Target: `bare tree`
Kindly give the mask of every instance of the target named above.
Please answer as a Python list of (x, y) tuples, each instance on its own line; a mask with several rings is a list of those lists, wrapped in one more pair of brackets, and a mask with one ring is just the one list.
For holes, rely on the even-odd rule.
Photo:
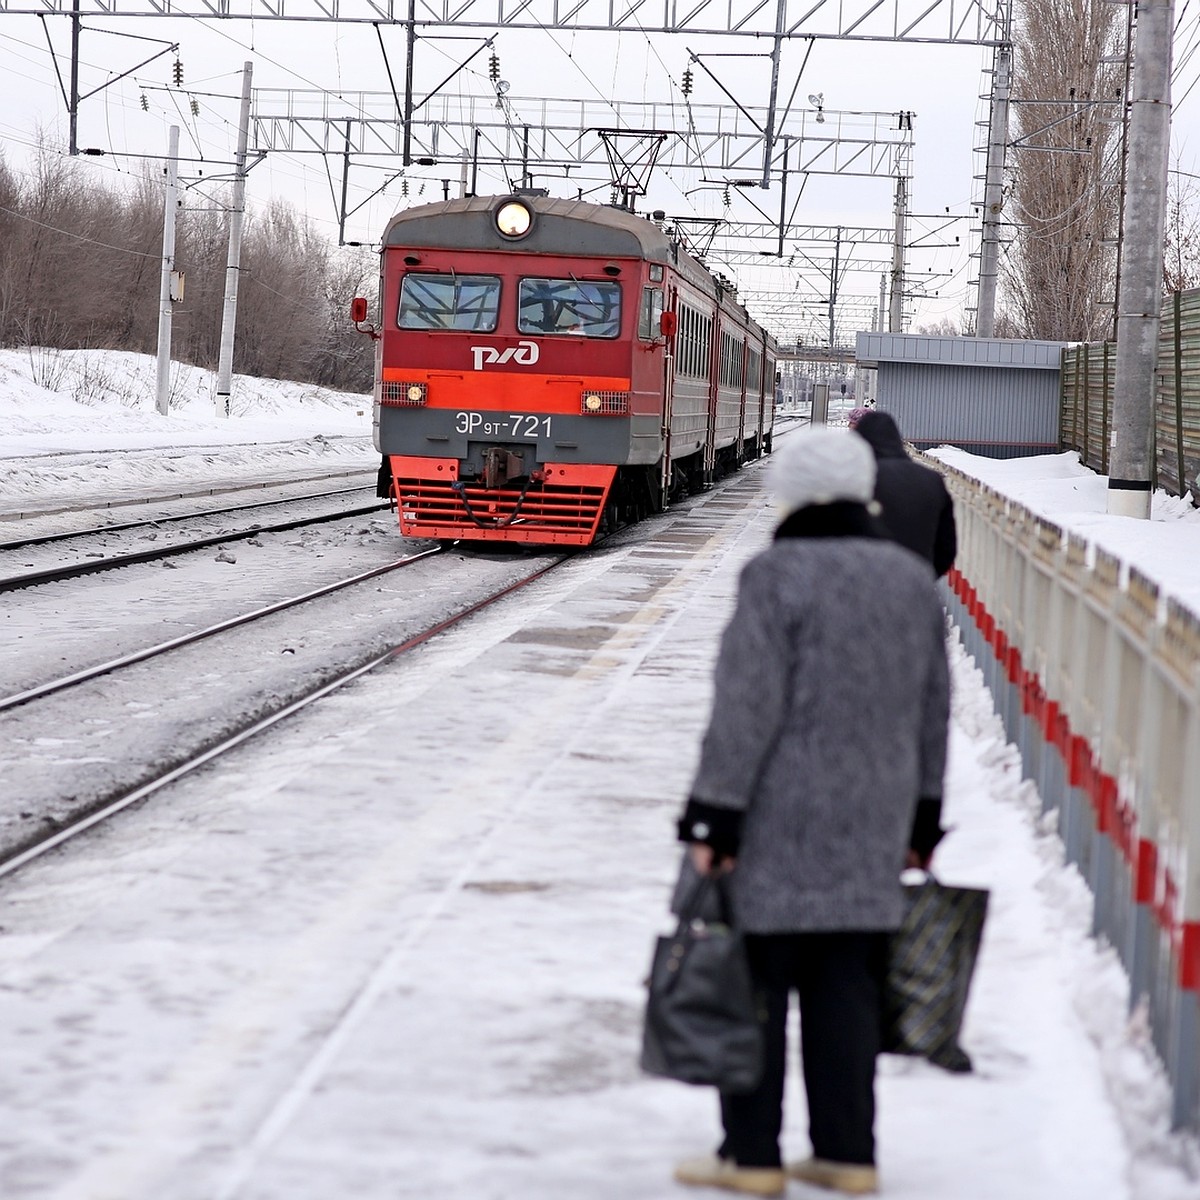
[(1200, 188), (1194, 177), (1175, 170), (1170, 174), (1166, 218), (1164, 254), (1164, 289), (1169, 292), (1182, 291), (1200, 286)]
[(962, 336), (961, 324), (950, 318), (942, 318), (935, 322), (919, 326), (916, 331), (919, 334), (927, 336)]
[(175, 310), (175, 352), (186, 361), (215, 369), (219, 355), (228, 237), (228, 216), (225, 209), (209, 201), (200, 202), (195, 193), (189, 193), (177, 220), (176, 266), (185, 276), (184, 300)]
[(1105, 0), (1023, 0), (1014, 46), (1012, 183), (1007, 210), (1016, 229), (1004, 269), (1009, 317), (1022, 336), (1058, 340), (1094, 340), (1110, 333), (1116, 280), (1115, 238), (1118, 234), (1126, 27), (1122, 7)]
[[(93, 346), (153, 353), (157, 343), (159, 277), (164, 195), (157, 170), (120, 182), (120, 189), (96, 185), (94, 170), (44, 143), (26, 173), (18, 174), (0, 162), (0, 344), (73, 348)], [(252, 374), (295, 379), (350, 390), (369, 390), (373, 369), (372, 343), (354, 330), (349, 319), (349, 298), (372, 291), (374, 268), (361, 251), (337, 250), (289, 205), (278, 203), (248, 217), (243, 248), (243, 281), (235, 343), (235, 369)], [(215, 369), (219, 353), (228, 239), (228, 212), (216, 198), (189, 191), (177, 224), (176, 265), (187, 276), (184, 299), (175, 312), (173, 351), (179, 359)]]

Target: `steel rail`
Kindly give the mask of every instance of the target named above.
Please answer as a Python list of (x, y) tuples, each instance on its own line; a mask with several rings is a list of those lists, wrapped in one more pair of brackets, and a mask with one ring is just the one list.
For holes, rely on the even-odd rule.
[(67, 579), (80, 577), (122, 567), (180, 555), (240, 540), (263, 533), (280, 532), (295, 528), (373, 513), (389, 507), (389, 502), (381, 501), (370, 506), (348, 509), (332, 514), (261, 525), (233, 534), (216, 535), (179, 545), (121, 555), (115, 555), (85, 563), (33, 572), (0, 580), (0, 593)]
[(334, 678), (177, 764), (151, 779), (115, 796), (100, 801), (99, 806), (69, 823), (50, 836), (17, 851), (0, 861), (0, 878), (10, 875), (23, 866), (198, 769), (338, 689), (423, 644), (518, 590), (534, 582), (574, 556), (567, 554), (485, 598), (475, 602), (397, 645), (344, 670)]
[[(253, 482), (224, 481), (211, 487), (200, 487), (187, 491), (172, 491), (147, 495), (95, 500), (91, 503), (52, 508), (35, 507), (28, 510), (9, 510), (0, 512), (0, 521), (14, 521), (100, 510), (109, 510), (235, 493), (265, 491), (278, 487), (353, 477), (362, 475), (373, 476), (376, 472), (372, 469), (349, 468), (341, 470), (333, 470), (314, 475), (290, 476), (278, 479)], [(71, 458), (73, 454), (57, 453), (6, 460), (6, 465), (13, 466), (23, 463), (45, 464), (59, 458)], [(130, 450), (121, 453), (135, 459), (146, 451)]]
[(239, 616), (227, 619), (202, 630), (195, 631), (44, 683), (0, 699), (0, 712), (18, 707), (30, 701), (48, 696), (130, 665), (138, 663), (229, 630), (335, 592), (401, 568), (441, 552), (442, 546), (437, 546), (338, 582), (323, 586), (297, 597), (278, 602)]
[[(189, 520), (240, 512), (253, 509), (354, 494), (368, 489), (371, 484), (354, 487), (299, 495), (273, 500), (261, 500), (220, 508), (205, 509), (190, 513), (160, 516), (152, 519), (125, 522), (62, 533), (50, 534), (4, 542), (0, 542), (0, 552), (56, 543), (73, 539), (162, 525)], [(167, 500), (188, 498), (181, 495), (165, 498)], [(156, 503), (165, 501), (151, 500), (144, 503)], [(81, 509), (76, 511), (94, 511), (91, 509)]]

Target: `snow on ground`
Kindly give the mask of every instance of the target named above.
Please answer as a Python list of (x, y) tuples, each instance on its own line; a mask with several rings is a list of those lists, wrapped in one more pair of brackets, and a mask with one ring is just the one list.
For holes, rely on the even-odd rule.
[(289, 475), (377, 469), (378, 461), (371, 443), (371, 396), (339, 393), (318, 386), (234, 376), (230, 418), (215, 416), (215, 374), (184, 364), (172, 365), (168, 414), (159, 414), (155, 408), (156, 364), (152, 357), (122, 352), (35, 348), (0, 352), (0, 519), (77, 504), (81, 495), (98, 492), (110, 503), (243, 482), (251, 485)]
[[(711, 1094), (643, 1077), (635, 1069), (642, 980), (679, 856), (671, 832), (705, 719), (708, 675), (742, 561), (770, 536), (771, 516), (753, 465), (738, 481), (745, 514), (730, 521), (727, 504), (679, 515), (676, 541), (582, 556), (453, 643), (431, 648), (405, 682), (370, 678), (296, 727), (182, 785), (175, 803), (146, 809), (6, 886), (0, 960), (0, 1164), (5, 1200), (53, 1195), (58, 1200), (315, 1200), (332, 1195), (431, 1200), (660, 1200), (692, 1194), (669, 1183), (671, 1161), (714, 1146), (718, 1124)], [(991, 888), (992, 903), (963, 1039), (978, 1070), (953, 1077), (917, 1060), (881, 1061), (879, 1139), (885, 1196), (904, 1200), (1184, 1200), (1200, 1195), (1200, 1158), (1195, 1139), (1169, 1133), (1166, 1087), (1113, 952), (1089, 939), (1089, 894), (1048, 830), (973, 665), (953, 639), (954, 708), (941, 879)], [(117, 463), (134, 451), (198, 449), (178, 469), (210, 481), (232, 466), (211, 447), (237, 444), (236, 474), (287, 456), (306, 468), (313, 438), (351, 435), (361, 397), (310, 399), (311, 390), (277, 385), (228, 421), (206, 415), (204, 396), (184, 397), (166, 420), (145, 399), (84, 404), (19, 380), (20, 354), (0, 356), (0, 458), (22, 458), (22, 481), (0, 485), (0, 514), (36, 495), (39, 472), (77, 495), (104, 492), (94, 465), (63, 466), (67, 454), (101, 445)], [(943, 448), (936, 456), (1124, 555), (1190, 602), (1195, 514), (1158, 498), (1152, 523), (1105, 517), (1103, 485), (1068, 455), (996, 463)], [(785, 1135), (789, 1155), (806, 1153), (803, 1105), (792, 1072)], [(611, 627), (596, 647), (560, 634)], [(99, 355), (101, 367), (137, 375), (136, 363)], [(704, 535), (694, 551), (678, 540), (688, 530)]]
[(1107, 478), (1081, 465), (1077, 452), (1002, 460), (978, 457), (949, 446), (931, 450), (929, 455), (985, 483), (1044, 518), (1106, 550), (1159, 583), (1163, 593), (1180, 599), (1194, 612), (1200, 613), (1200, 510), (1192, 506), (1190, 494), (1182, 499), (1157, 489), (1152, 498), (1150, 522), (1107, 514)]

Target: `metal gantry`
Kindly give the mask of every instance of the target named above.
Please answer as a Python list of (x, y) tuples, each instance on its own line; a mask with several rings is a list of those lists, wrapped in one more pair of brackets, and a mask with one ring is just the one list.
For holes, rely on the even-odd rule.
[[(491, 166), (535, 161), (541, 171), (562, 171), (609, 164), (605, 133), (650, 131), (670, 134), (671, 143), (660, 160), (672, 168), (714, 173), (711, 182), (759, 186), (757, 171), (767, 149), (765, 131), (769, 109), (728, 104), (573, 100), (505, 96), (507, 108), (518, 115), (517, 122), (487, 96), (440, 94), (429, 98), (412, 117), (411, 136), (412, 158), (459, 161), (465, 153), (472, 163)], [(391, 92), (345, 92), (335, 96), (319, 89), (255, 89), (252, 116), (255, 148), (272, 152), (401, 156), (405, 133)], [(910, 170), (912, 127), (901, 128), (900, 113), (824, 112), (819, 123), (810, 109), (793, 110), (776, 128), (771, 170), (781, 171), (784, 143), (790, 147), (788, 173), (894, 177)]]
[(0, 13), (79, 15), (90, 17), (171, 17), (213, 20), (294, 21), (408, 25), (420, 28), (550, 29), (734, 36), (789, 39), (818, 38), (869, 41), (905, 41), (940, 44), (993, 45), (1007, 38), (1009, 0), (778, 0), (774, 6), (759, 0), (694, 0), (684, 5), (665, 0), (653, 5), (602, 0), (431, 0), (263, 0), (0, 0)]
[[(354, 154), (399, 155), (403, 167), (457, 159), (466, 192), (468, 165), (521, 166), (520, 183), (529, 184), (531, 162), (544, 174), (582, 172), (605, 156), (613, 189), (628, 203), (646, 188), (612, 158), (616, 138), (654, 134), (657, 155), (675, 135), (666, 163), (700, 171), (703, 179), (723, 186), (781, 188), (776, 257), (784, 254), (788, 176), (814, 174), (889, 176), (896, 181), (890, 321), (897, 329), (904, 286), (904, 247), (911, 146), (911, 113), (881, 114), (815, 112), (780, 102), (782, 47), (793, 41), (835, 40), (1005, 47), (1010, 41), (1012, 0), (781, 0), (694, 0), (690, 5), (617, 3), (612, 0), (527, 0), (0, 0), (0, 13), (68, 16), (72, 23), (72, 84), (68, 105), (74, 130), (80, 96), (74, 78), (81, 18), (170, 17), (219, 22), (229, 20), (333, 22), (374, 27), (386, 62), (381, 30), (388, 25), (404, 28), (408, 48), (402, 96), (396, 91), (333, 97), (321, 90), (258, 92), (252, 117), (256, 149), (341, 156), (343, 164), (341, 230), (345, 232), (347, 175)], [(412, 87), (417, 31), (466, 30), (616, 31), (752, 38), (769, 49), (754, 55), (770, 62), (767, 105), (757, 109), (746, 106), (722, 85), (733, 106), (698, 105), (684, 102), (652, 105), (613, 101), (522, 100), (520, 121), (513, 101), (497, 87), (495, 99), (432, 93), (418, 103)], [(989, 157), (989, 184), (1003, 169), (1002, 154)], [(690, 60), (718, 80), (699, 54), (689, 51)], [(896, 119), (894, 130), (877, 122)], [(864, 117), (874, 125), (855, 127)]]

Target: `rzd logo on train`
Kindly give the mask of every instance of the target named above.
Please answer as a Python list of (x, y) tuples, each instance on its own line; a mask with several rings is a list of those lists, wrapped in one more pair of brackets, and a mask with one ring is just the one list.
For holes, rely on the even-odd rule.
[(507, 348), (501, 351), (489, 346), (471, 346), (470, 350), (473, 358), (473, 369), (477, 371), (482, 370), (485, 365), (502, 364), (512, 362), (523, 365), (531, 365), (537, 363), (539, 356), (539, 349), (537, 343), (530, 341), (521, 341), (516, 346)]

